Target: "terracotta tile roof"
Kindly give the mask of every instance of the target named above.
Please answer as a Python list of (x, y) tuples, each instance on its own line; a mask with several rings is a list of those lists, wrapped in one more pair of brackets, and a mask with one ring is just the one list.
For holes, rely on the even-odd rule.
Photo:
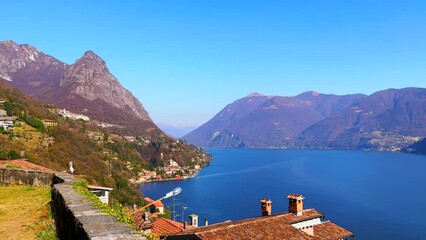
[[(153, 206), (158, 207), (164, 207), (163, 203), (160, 201), (157, 202), (153, 204), (155, 205)], [(153, 202), (154, 202), (154, 200), (148, 197), (145, 197), (144, 200), (149, 204)]]
[(282, 218), (272, 218), (267, 221), (254, 221), (233, 225), (229, 225), (228, 227), (213, 229), (209, 231), (197, 233), (195, 235), (204, 240), (230, 240), (239, 239), (256, 240), (260, 239), (271, 240), (280, 240), (284, 239), (293, 240), (307, 240), (314, 239), (313, 237), (297, 229), (286, 223), (286, 220)]
[[(214, 240), (243, 239), (252, 240), (263, 239), (267, 240), (298, 239), (302, 240), (309, 239), (317, 239), (293, 227), (291, 224), (316, 218), (321, 218), (325, 216), (322, 213), (314, 209), (306, 209), (301, 216), (297, 216), (291, 213), (285, 213), (262, 217), (259, 217), (232, 222), (225, 222), (217, 224), (213, 224), (208, 226), (191, 229), (187, 229), (180, 233), (176, 234), (181, 236), (185, 235), (187, 239), (195, 239)], [(170, 238), (173, 239), (180, 239), (178, 238)]]
[(290, 213), (283, 214), (283, 218), (287, 219), (289, 224), (292, 224), (304, 221), (309, 220), (316, 218), (324, 218), (324, 214), (321, 212), (314, 209), (306, 209), (302, 211), (302, 215), (298, 216), (294, 214)]
[(314, 236), (319, 239), (337, 240), (340, 239), (347, 237), (353, 236), (355, 235), (351, 232), (329, 221), (326, 221), (313, 227)]
[(54, 171), (50, 169), (39, 165), (34, 164), (22, 159), (18, 159), (16, 160), (8, 160), (0, 161), (0, 167), (6, 167), (9, 165), (13, 167), (14, 166), (25, 169), (37, 170), (42, 171), (52, 172)]
[(153, 222), (153, 227), (152, 232), (160, 236), (164, 236), (178, 233), (182, 231), (183, 231), (183, 224), (179, 222), (177, 222), (167, 219), (159, 217), (158, 219)]

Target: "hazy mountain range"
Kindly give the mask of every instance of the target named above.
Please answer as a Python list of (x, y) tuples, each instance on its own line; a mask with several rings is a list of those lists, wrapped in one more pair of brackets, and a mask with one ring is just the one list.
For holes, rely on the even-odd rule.
[(388, 150), (398, 150), (420, 140), (426, 136), (426, 88), (405, 88), (403, 89), (389, 89), (377, 92), (370, 95), (356, 94), (340, 96), (315, 92), (306, 92), (293, 97), (267, 96), (255, 93), (231, 103), (206, 123), (184, 137), (189, 142), (200, 146), (219, 147), (287, 148), (354, 149), (358, 148)]
[(158, 127), (166, 133), (175, 138), (180, 138), (194, 130), (199, 126), (189, 126), (177, 125), (177, 126), (164, 123), (156, 123)]

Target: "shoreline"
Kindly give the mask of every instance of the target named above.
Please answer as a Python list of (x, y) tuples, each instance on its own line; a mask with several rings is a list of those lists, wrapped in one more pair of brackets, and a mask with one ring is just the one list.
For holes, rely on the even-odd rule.
[(186, 180), (197, 177), (199, 172), (201, 171), (201, 170), (192, 175), (184, 177), (177, 179), (179, 178), (172, 178), (166, 179), (156, 180), (140, 181), (142, 182), (135, 181), (135, 184), (139, 185), (137, 186), (147, 183), (162, 182), (169, 181), (173, 181)]

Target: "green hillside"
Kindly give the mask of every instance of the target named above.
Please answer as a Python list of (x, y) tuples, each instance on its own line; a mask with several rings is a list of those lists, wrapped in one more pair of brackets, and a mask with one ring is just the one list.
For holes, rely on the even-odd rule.
[[(157, 170), (166, 165), (171, 158), (183, 167), (196, 164), (201, 166), (207, 164), (210, 159), (207, 153), (200, 149), (175, 140), (161, 133), (156, 133), (152, 135), (142, 132), (135, 136), (124, 136), (107, 128), (98, 127), (98, 123), (72, 120), (63, 117), (57, 114), (57, 109), (53, 106), (45, 106), (15, 89), (0, 82), (0, 102), (0, 109), (4, 109), (9, 117), (14, 119), (14, 127), (9, 129), (0, 127), (0, 159), (25, 157), (31, 162), (59, 171), (68, 171), (68, 164), (71, 160), (75, 169), (74, 174), (87, 179), (89, 183), (115, 188), (111, 195), (113, 202), (119, 202), (126, 205), (142, 204), (142, 199), (135, 186), (128, 179), (137, 179), (140, 172), (144, 169)], [(57, 126), (47, 127), (43, 125), (43, 119), (48, 119), (57, 122)]]

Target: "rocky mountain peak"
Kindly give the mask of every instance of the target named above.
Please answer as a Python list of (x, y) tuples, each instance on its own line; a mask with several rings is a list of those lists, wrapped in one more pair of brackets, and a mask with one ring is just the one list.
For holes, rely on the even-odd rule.
[(84, 54), (78, 61), (86, 60), (90, 61), (99, 62), (105, 64), (105, 63), (101, 57), (100, 57), (95, 53), (91, 50), (89, 50), (84, 53)]
[(8, 57), (23, 58), (23, 60), (28, 60), (35, 61), (35, 57), (40, 54), (40, 51), (34, 47), (30, 45), (26, 44), (18, 44), (15, 42), (10, 40), (7, 40), (0, 42), (0, 48), (4, 56), (4, 53), (8, 53)]
[(40, 90), (40, 91), (59, 84), (59, 80), (65, 71), (66, 65), (56, 59), (41, 52), (36, 48), (27, 44), (19, 44), (11, 40), (8, 40), (0, 42), (0, 80), (5, 80), (11, 83), (13, 86), (18, 88), (27, 93), (34, 93), (34, 89)]
[(28, 44), (19, 44), (10, 40), (0, 41), (0, 80), (48, 104), (54, 104), (61, 108), (65, 108), (70, 111), (87, 115), (91, 118), (100, 121), (124, 126), (132, 132), (145, 131), (156, 131), (157, 128), (152, 121), (140, 102), (127, 90), (117, 80), (110, 72), (104, 60), (92, 51), (88, 51), (71, 65), (66, 64)]
[(0, 42), (1, 47), (2, 46), (11, 47), (17, 50), (19, 47), (19, 45), (15, 42), (11, 40), (7, 40)]
[(76, 95), (90, 101), (101, 100), (119, 109), (128, 109), (135, 116), (144, 120), (151, 120), (148, 114), (144, 109), (141, 104), (129, 91), (124, 88), (110, 72), (106, 65), (105, 61), (92, 51), (86, 51), (84, 55), (68, 68), (64, 76), (61, 80), (60, 85), (68, 90), (72, 99), (72, 95)]
[(77, 66), (81, 65), (85, 67), (83, 68), (91, 69), (94, 71), (102, 70), (103, 71), (109, 71), (104, 60), (92, 51), (90, 50), (88, 51), (86, 51), (82, 57), (77, 60), (76, 61), (73, 65), (73, 66)]

